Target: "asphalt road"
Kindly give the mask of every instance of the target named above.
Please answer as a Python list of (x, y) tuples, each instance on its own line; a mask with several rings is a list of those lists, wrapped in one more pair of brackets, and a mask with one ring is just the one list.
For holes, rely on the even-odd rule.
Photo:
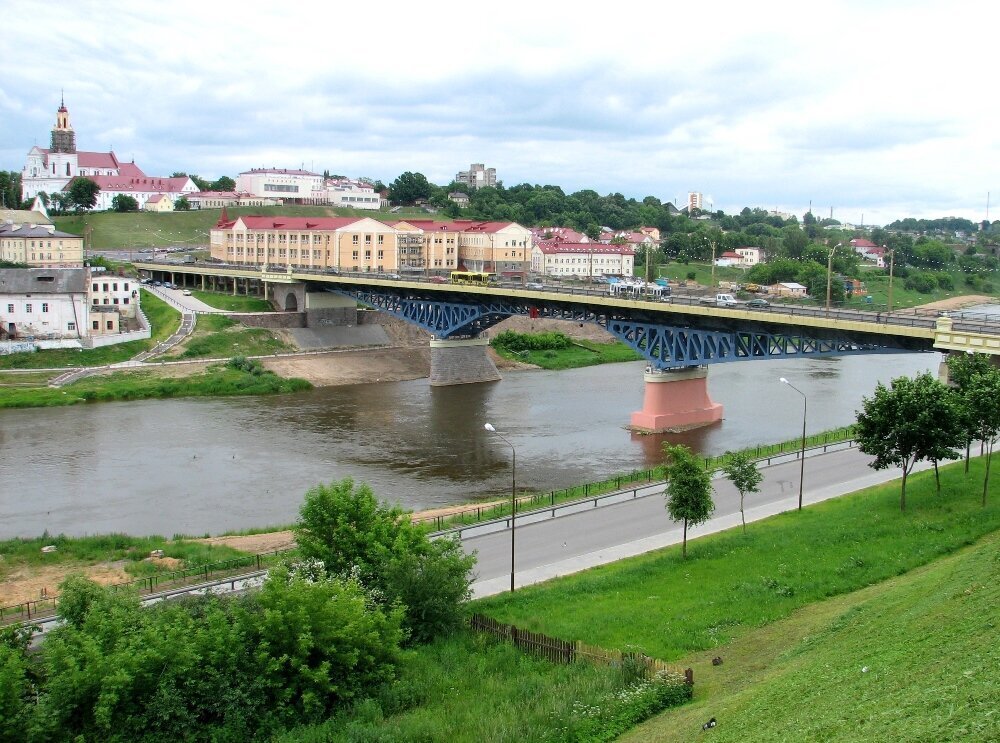
[[(682, 525), (669, 519), (662, 494), (663, 484), (647, 489), (652, 494), (612, 505), (601, 506), (540, 522), (518, 524), (515, 533), (515, 582), (517, 586), (527, 585), (681, 542)], [(806, 457), (803, 502), (807, 505), (898, 478), (902, 474), (898, 468), (876, 471), (867, 466), (873, 459), (854, 448)], [(476, 551), (478, 558), (474, 596), (481, 597), (509, 590), (511, 566), (510, 530), (505, 528), (491, 533), (463, 535), (462, 545), (467, 552)], [(764, 468), (760, 492), (746, 496), (745, 511), (748, 522), (798, 507), (800, 461), (792, 460)], [(727, 479), (719, 477), (713, 481), (715, 510), (710, 522), (688, 529), (688, 539), (733, 527), (740, 523), (739, 494)]]

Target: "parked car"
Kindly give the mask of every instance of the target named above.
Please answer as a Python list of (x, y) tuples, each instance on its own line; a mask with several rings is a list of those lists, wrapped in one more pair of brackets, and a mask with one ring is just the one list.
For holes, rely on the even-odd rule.
[(162, 286), (162, 283), (159, 281), (153, 281), (151, 286), (158, 287)]
[(191, 296), (192, 294), (191, 290), (185, 289), (182, 291), (182, 295), (187, 296)]
[(430, 277), (429, 280), (432, 283), (440, 284), (445, 283), (449, 283), (449, 281), (446, 277), (442, 276), (435, 275)]
[(720, 293), (713, 296), (702, 297), (699, 301), (703, 304), (714, 305), (720, 307), (735, 307), (738, 303), (735, 297), (731, 294), (724, 293)]
[(524, 286), (525, 289), (534, 290), (545, 290), (545, 285), (540, 282), (530, 281), (532, 282), (526, 282)]
[(746, 307), (749, 309), (762, 309), (770, 307), (770, 302), (767, 300), (759, 297), (750, 299), (746, 303)]

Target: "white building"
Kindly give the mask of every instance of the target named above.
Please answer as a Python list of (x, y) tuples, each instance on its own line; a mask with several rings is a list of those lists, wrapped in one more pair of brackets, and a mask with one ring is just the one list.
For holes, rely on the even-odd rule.
[(309, 171), (292, 169), (260, 168), (240, 173), (236, 180), (236, 191), (258, 196), (278, 198), (306, 203), (315, 203), (325, 198), (322, 194), (325, 190), (323, 176)]
[(606, 244), (594, 242), (574, 243), (553, 241), (534, 245), (531, 254), (531, 269), (533, 273), (565, 278), (575, 277), (632, 276), (634, 265), (634, 250), (630, 244)]
[(3, 337), (14, 339), (31, 337), (44, 340), (55, 339), (79, 339), (89, 335), (89, 326), (87, 273), (85, 269), (0, 269), (0, 327)]
[(688, 201), (687, 206), (689, 214), (696, 209), (700, 211), (704, 210), (704, 203), (703, 194), (700, 192), (688, 192)]
[(734, 252), (740, 256), (740, 263), (742, 266), (751, 267), (761, 263), (764, 259), (764, 253), (760, 248), (752, 247), (735, 248)]
[(380, 193), (376, 192), (372, 184), (365, 181), (342, 178), (331, 178), (324, 181), (323, 188), (325, 202), (332, 205), (360, 209), (378, 210), (382, 204)]

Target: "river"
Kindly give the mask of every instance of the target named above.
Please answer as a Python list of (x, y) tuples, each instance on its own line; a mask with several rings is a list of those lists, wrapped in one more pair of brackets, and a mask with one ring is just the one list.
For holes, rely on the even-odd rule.
[(518, 491), (547, 491), (655, 464), (664, 440), (685, 443), (706, 454), (794, 438), (801, 433), (802, 398), (778, 379), (784, 375), (809, 397), (808, 431), (816, 432), (848, 424), (877, 381), (939, 369), (940, 354), (928, 353), (726, 363), (709, 367), (710, 396), (724, 405), (725, 419), (716, 425), (682, 434), (640, 436), (625, 430), (631, 412), (642, 407), (642, 361), (557, 372), (537, 370), (510, 372), (498, 383), (431, 388), (426, 380), (321, 388), (294, 395), (244, 398), (156, 400), (0, 411), (0, 537), (121, 532), (133, 534), (195, 535), (292, 523), (307, 488), (346, 477), (368, 483), (380, 498), (414, 510), (493, 497), (510, 493), (510, 447), (483, 427), (489, 421), (516, 446)]

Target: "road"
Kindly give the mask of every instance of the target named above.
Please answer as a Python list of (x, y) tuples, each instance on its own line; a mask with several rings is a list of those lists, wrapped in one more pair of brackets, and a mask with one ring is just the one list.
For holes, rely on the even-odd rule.
[[(682, 526), (668, 517), (662, 495), (663, 485), (659, 484), (643, 490), (651, 494), (612, 505), (597, 507), (536, 523), (517, 524), (515, 535), (515, 586), (524, 586), (679, 543), (682, 538)], [(854, 448), (806, 457), (803, 502), (807, 505), (899, 478), (902, 472), (897, 468), (876, 471), (867, 466), (873, 459)], [(504, 529), (485, 534), (465, 533), (462, 540), (463, 549), (477, 552), (476, 580), (473, 586), (474, 597), (482, 597), (509, 590), (511, 563), (510, 531)], [(748, 495), (744, 501), (747, 522), (797, 508), (800, 461), (793, 459), (761, 469), (764, 475), (759, 493)], [(717, 478), (713, 482), (715, 511), (711, 521), (688, 530), (689, 539), (740, 525), (739, 494), (727, 479)], [(930, 463), (920, 463), (915, 470), (931, 467)]]

